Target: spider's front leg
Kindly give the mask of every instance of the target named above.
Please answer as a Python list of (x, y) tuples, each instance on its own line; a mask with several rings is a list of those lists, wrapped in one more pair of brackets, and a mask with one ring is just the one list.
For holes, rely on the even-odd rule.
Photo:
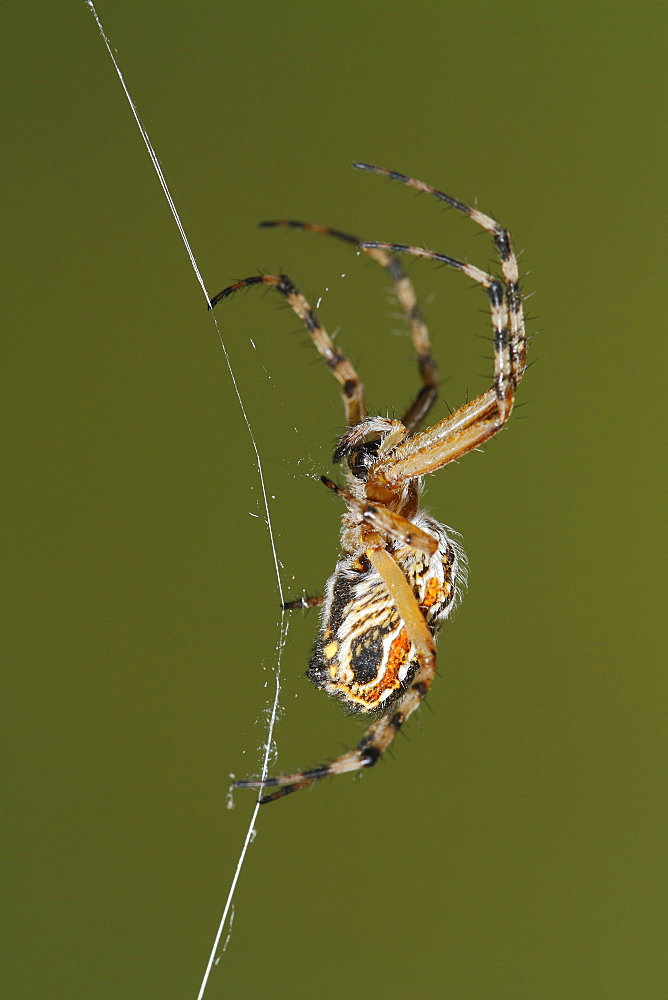
[(259, 223), (261, 228), (285, 227), (291, 229), (303, 230), (332, 237), (363, 250), (372, 259), (386, 270), (392, 282), (400, 305), (410, 326), (422, 386), (411, 405), (402, 418), (402, 422), (412, 433), (421, 424), (434, 404), (438, 394), (438, 370), (436, 362), (432, 355), (429, 333), (418, 304), (413, 284), (397, 258), (382, 250), (364, 247), (362, 240), (355, 236), (330, 227), (292, 220), (273, 220)]
[(470, 265), (465, 265), (451, 258), (418, 248), (404, 248), (408, 252), (442, 261), (458, 268), (484, 286), (489, 297), (494, 335), (494, 387), (425, 431), (420, 432), (401, 442), (387, 455), (381, 456), (370, 472), (367, 492), (388, 489), (392, 491), (400, 488), (402, 484), (437, 470), (484, 444), (504, 428), (513, 410), (516, 388), (523, 374), (525, 343), (523, 336), (517, 342), (516, 333), (520, 328), (518, 319), (509, 309), (509, 298), (503, 283)]

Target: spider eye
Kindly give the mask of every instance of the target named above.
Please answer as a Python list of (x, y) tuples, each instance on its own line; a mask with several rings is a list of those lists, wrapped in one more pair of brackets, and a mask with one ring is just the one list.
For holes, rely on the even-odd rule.
[(375, 463), (377, 459), (377, 454), (380, 441), (377, 439), (369, 442), (366, 442), (358, 448), (354, 449), (347, 457), (348, 464), (350, 472), (358, 479), (366, 482), (369, 470)]

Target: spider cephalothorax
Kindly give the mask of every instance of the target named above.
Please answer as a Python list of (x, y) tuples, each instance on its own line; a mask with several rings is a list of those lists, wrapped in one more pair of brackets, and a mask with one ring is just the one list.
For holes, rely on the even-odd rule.
[[(484, 444), (504, 427), (513, 409), (515, 390), (525, 370), (526, 344), (518, 270), (510, 234), (490, 217), (415, 179), (366, 164), (354, 164), (357, 168), (397, 180), (446, 202), (491, 233), (501, 262), (502, 280), (450, 256), (401, 244), (366, 242), (338, 230), (292, 221), (261, 223), (265, 226), (286, 226), (334, 236), (358, 247), (387, 269), (410, 325), (422, 386), (401, 421), (367, 415), (363, 387), (353, 366), (334, 344), (305, 299), (286, 275), (260, 275), (236, 282), (211, 299), (211, 307), (243, 287), (262, 284), (279, 290), (305, 325), (317, 349), (342, 387), (347, 427), (334, 452), (334, 463), (347, 463), (345, 489), (323, 476), (323, 482), (346, 503), (340, 538), (343, 554), (321, 597), (290, 601), (285, 608), (322, 607), (320, 629), (307, 674), (314, 684), (339, 698), (349, 710), (373, 714), (375, 719), (356, 748), (319, 767), (287, 775), (235, 783), (244, 787), (277, 789), (260, 800), (270, 802), (326, 776), (361, 769), (373, 765), (430, 689), (436, 666), (434, 637), (461, 595), (467, 568), (456, 534), (419, 508), (422, 478)], [(411, 283), (393, 253), (404, 253), (435, 260), (462, 272), (487, 289), (494, 333), (494, 380), (492, 388), (426, 430), (418, 430), (437, 397), (437, 368)]]

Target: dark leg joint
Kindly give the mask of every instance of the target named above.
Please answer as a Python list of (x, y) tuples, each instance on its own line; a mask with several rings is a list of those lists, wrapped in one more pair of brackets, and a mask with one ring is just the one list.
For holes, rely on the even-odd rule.
[(494, 242), (502, 261), (507, 260), (510, 256), (510, 238), (507, 230), (501, 230), (494, 234)]
[(495, 349), (498, 351), (505, 349), (508, 343), (508, 332), (506, 328), (495, 331)]
[(521, 296), (519, 286), (517, 282), (508, 282), (507, 289), (508, 302), (512, 311), (516, 313), (521, 312)]
[(487, 290), (488, 295), (493, 306), (500, 306), (503, 300), (504, 292), (504, 286), (502, 282), (498, 281), (492, 281)]
[(397, 731), (401, 728), (402, 725), (405, 720), (403, 714), (397, 710), (389, 719), (389, 723), (394, 730)]
[(381, 753), (379, 749), (370, 745), (362, 750), (362, 762), (366, 767), (370, 767), (374, 765), (380, 757)]
[(402, 266), (397, 258), (391, 258), (387, 268), (390, 275), (393, 281), (397, 282), (405, 278), (406, 274)]
[(297, 293), (297, 290), (290, 278), (286, 275), (282, 274), (279, 277), (279, 281), (276, 286), (278, 291), (287, 296)]

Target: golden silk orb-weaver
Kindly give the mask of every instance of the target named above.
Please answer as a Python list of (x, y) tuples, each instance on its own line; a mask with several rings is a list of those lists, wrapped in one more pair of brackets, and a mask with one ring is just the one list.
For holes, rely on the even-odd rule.
[[(336, 447), (332, 461), (347, 464), (345, 489), (324, 476), (321, 481), (345, 502), (341, 535), (342, 555), (322, 597), (297, 599), (283, 606), (287, 609), (322, 606), (319, 632), (307, 674), (315, 685), (340, 699), (348, 710), (369, 714), (374, 720), (355, 748), (319, 767), (280, 776), (234, 782), (237, 787), (276, 789), (260, 799), (267, 804), (330, 775), (356, 771), (374, 765), (425, 697), (433, 681), (436, 667), (435, 636), (460, 596), (465, 583), (466, 562), (456, 534), (419, 508), (422, 478), (484, 444), (504, 427), (512, 412), (516, 389), (525, 370), (526, 339), (517, 261), (509, 232), (487, 215), (412, 177), (359, 162), (353, 167), (400, 182), (445, 202), (491, 234), (500, 260), (501, 279), (448, 255), (397, 243), (368, 242), (329, 227), (287, 220), (260, 223), (265, 227), (289, 227), (331, 236), (352, 244), (387, 270), (410, 326), (422, 386), (401, 421), (367, 414), (363, 385), (350, 362), (329, 337), (303, 295), (286, 275), (259, 275), (235, 282), (211, 299), (210, 308), (248, 285), (265, 285), (279, 292), (304, 324), (316, 348), (342, 388), (347, 428)], [(494, 342), (493, 387), (427, 429), (419, 429), (435, 402), (438, 389), (438, 373), (426, 327), (417, 304), (414, 288), (395, 254), (407, 254), (440, 262), (463, 273), (485, 289), (490, 303)]]

